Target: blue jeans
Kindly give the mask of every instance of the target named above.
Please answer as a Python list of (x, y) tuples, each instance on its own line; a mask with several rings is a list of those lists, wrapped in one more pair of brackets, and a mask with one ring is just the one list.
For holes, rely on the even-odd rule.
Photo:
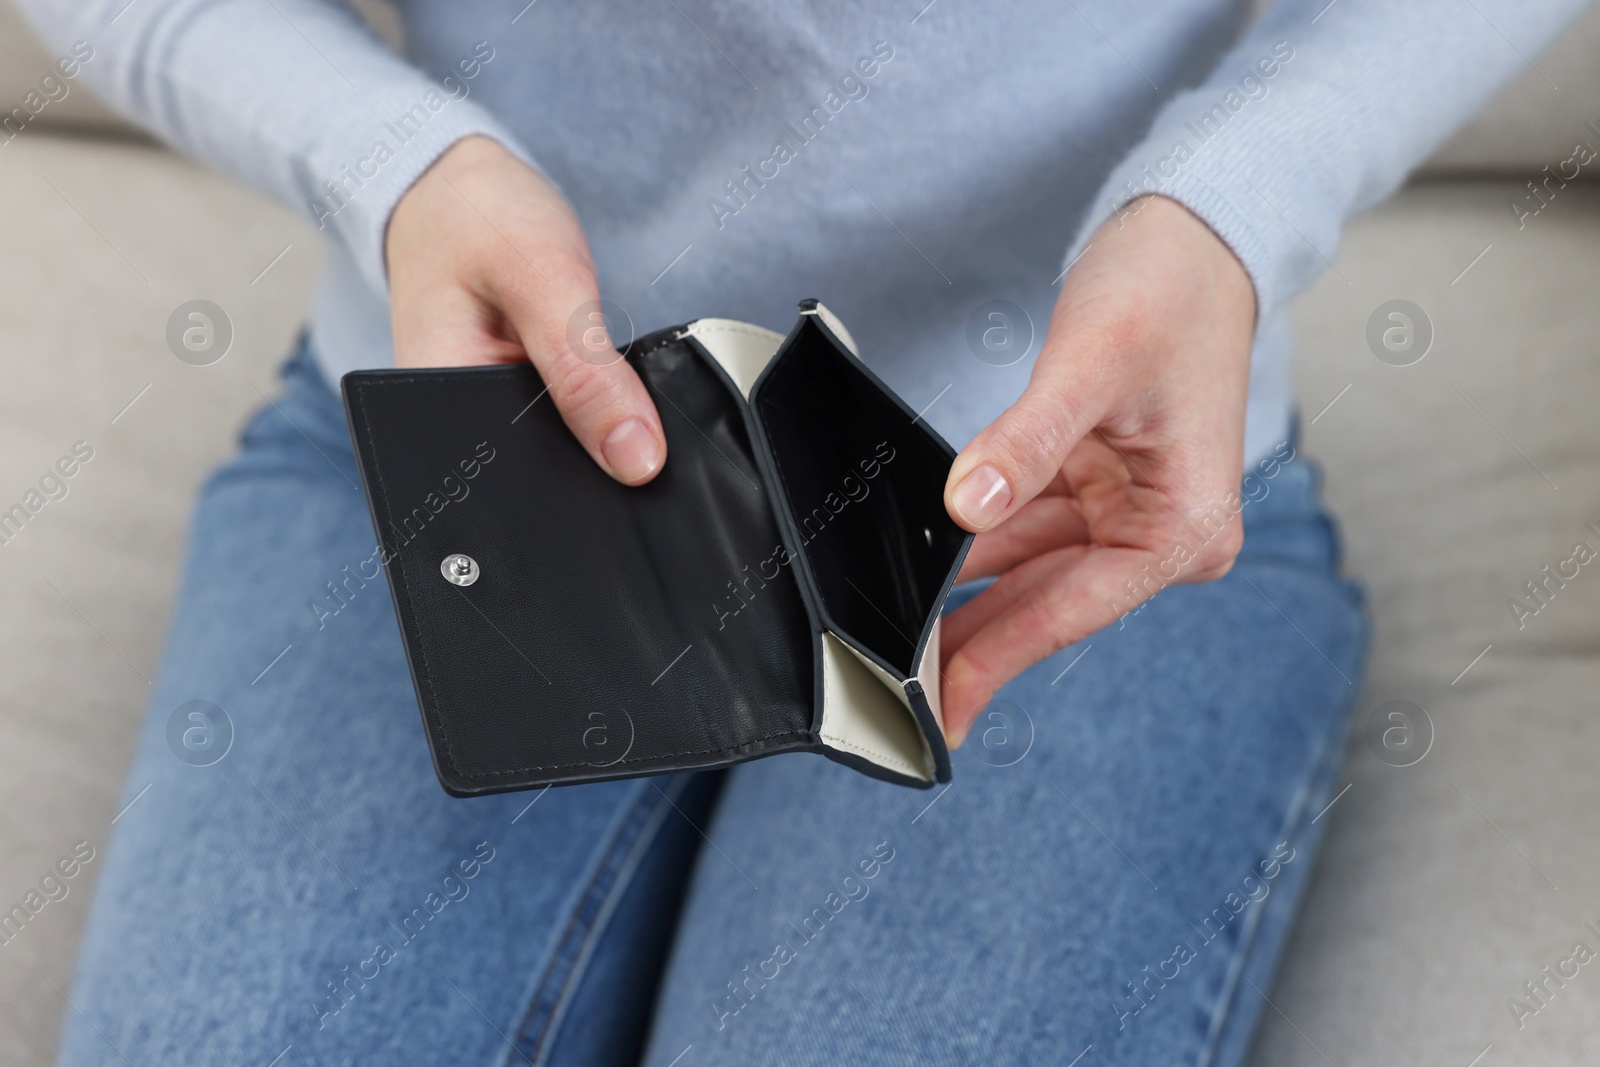
[(1338, 575), (1335, 531), (1318, 502), (1316, 468), (1300, 459), (1247, 479), (1244, 551), (1220, 582), (1167, 589), (1136, 614), (1033, 668), (1001, 692), (955, 757), (954, 784), (934, 793), (890, 786), (815, 756), (779, 756), (717, 774), (626, 781), (463, 800), (446, 797), (435, 780), (383, 579), (362, 581), (375, 546), (338, 401), (303, 351), (286, 368), (287, 395), (258, 413), (199, 501), (170, 641), (107, 853), (65, 1020), (62, 1064), (672, 1064), (1063, 1064), (1238, 1064), (1245, 1054), (1325, 823), (1365, 649), (1360, 593)]

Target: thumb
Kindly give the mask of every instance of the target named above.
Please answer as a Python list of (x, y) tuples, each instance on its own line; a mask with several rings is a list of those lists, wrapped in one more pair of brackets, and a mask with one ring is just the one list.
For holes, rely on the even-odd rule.
[(505, 311), (569, 429), (590, 455), (615, 479), (633, 486), (651, 480), (666, 461), (666, 444), (660, 417), (640, 377), (616, 348), (607, 314), (613, 310), (608, 301), (603, 307), (592, 274), (581, 269), (549, 274), (549, 284), (525, 281), (502, 294)]
[(945, 506), (956, 523), (977, 534), (993, 528), (1034, 498), (1059, 473), (1071, 449), (1095, 426), (1098, 415), (1091, 390), (1079, 388), (1072, 376), (1049, 374), (1046, 354), (1042, 354), (1033, 379), (1021, 397), (964, 448), (953, 463), (945, 491)]

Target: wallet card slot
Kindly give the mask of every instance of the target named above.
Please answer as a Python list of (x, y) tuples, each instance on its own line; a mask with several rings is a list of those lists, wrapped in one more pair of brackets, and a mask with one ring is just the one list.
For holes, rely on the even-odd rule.
[(829, 747), (831, 757), (849, 756), (845, 762), (867, 761), (877, 767), (915, 780), (920, 784), (931, 784), (935, 778), (935, 764), (931, 750), (911, 710), (904, 688), (864, 655), (831, 633), (822, 633), (824, 703), (819, 736)]
[(724, 371), (743, 397), (747, 399), (752, 388), (783, 342), (783, 335), (752, 324), (726, 319), (702, 318), (685, 327), (685, 334), (696, 339)]
[(827, 627), (874, 658), (902, 683), (916, 676), (941, 605), (971, 538), (950, 519), (943, 506), (943, 485), (955, 452), (843, 346), (817, 315), (807, 314), (751, 392), (755, 420), (778, 476), (790, 524), (813, 580)]

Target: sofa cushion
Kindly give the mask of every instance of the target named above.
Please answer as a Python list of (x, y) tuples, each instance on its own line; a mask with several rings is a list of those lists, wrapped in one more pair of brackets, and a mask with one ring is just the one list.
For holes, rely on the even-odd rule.
[[(1327, 465), (1326, 496), (1343, 521), (1350, 567), (1367, 585), (1374, 625), (1371, 665), (1338, 801), (1327, 814), (1329, 839), (1263, 1026), (1254, 1067), (1310, 1067), (1439, 1063), (1465, 1067), (1492, 1044), (1480, 1067), (1517, 1063), (1552, 1066), (1600, 1063), (1600, 976), (1585, 968), (1532, 1016), (1511, 1010), (1512, 997), (1536, 1008), (1522, 986), (1571, 956), (1579, 940), (1600, 953), (1600, 887), (1600, 777), (1593, 765), (1600, 743), (1600, 556), (1584, 566), (1579, 543), (1600, 554), (1600, 344), (1600, 191), (1569, 187), (1520, 230), (1506, 206), (1515, 184), (1413, 187), (1351, 228), (1336, 267), (1298, 304), (1299, 386), (1308, 451)], [(1375, 357), (1366, 338), (1369, 317), (1393, 298), (1419, 304), (1433, 324), (1432, 350), (1412, 366), (1394, 366)], [(1399, 733), (1385, 749), (1382, 730), (1401, 724), (1367, 717), (1394, 699), (1421, 706), (1432, 726), (1432, 748), (1406, 751)], [(1527, 593), (1527, 582), (1544, 582), (1543, 606)]]
[[(1600, 129), (1591, 123), (1600, 117), (1600, 22), (1600, 8), (1590, 8), (1545, 54), (1533, 57), (1532, 63), (1475, 118), (1440, 148), (1422, 169), (1432, 175), (1499, 172), (1523, 181), (1541, 178), (1541, 168), (1567, 160), (1578, 140), (1600, 149)], [(1465, 9), (1463, 17), (1476, 17)]]

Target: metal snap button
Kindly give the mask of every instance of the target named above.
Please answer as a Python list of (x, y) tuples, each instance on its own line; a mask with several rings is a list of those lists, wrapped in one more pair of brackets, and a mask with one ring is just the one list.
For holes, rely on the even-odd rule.
[(440, 565), (441, 574), (445, 579), (458, 586), (470, 586), (478, 580), (481, 572), (478, 563), (469, 556), (462, 554), (453, 554), (444, 558)]

